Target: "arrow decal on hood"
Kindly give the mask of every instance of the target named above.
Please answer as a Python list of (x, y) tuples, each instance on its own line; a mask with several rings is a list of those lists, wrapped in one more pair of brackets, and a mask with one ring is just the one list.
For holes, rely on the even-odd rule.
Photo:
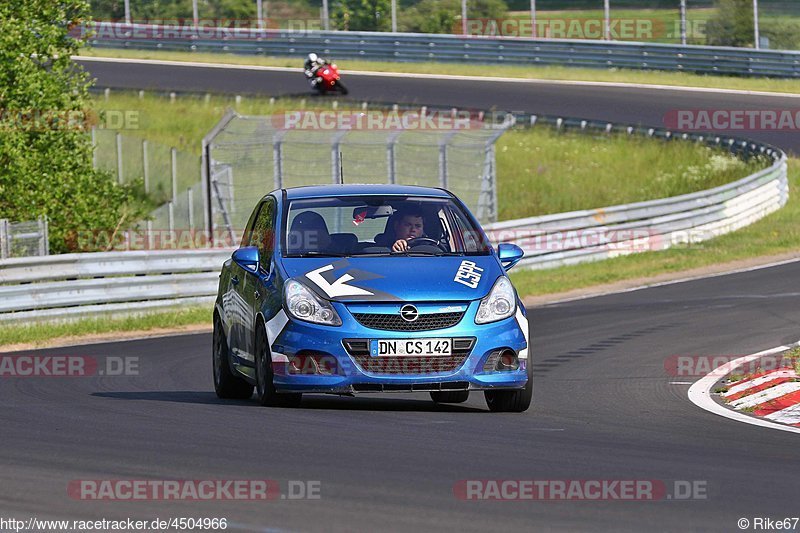
[(334, 298), (348, 296), (371, 296), (374, 294), (367, 290), (346, 284), (354, 279), (350, 274), (346, 273), (341, 276), (330, 284), (322, 275), (322, 272), (332, 271), (334, 268), (333, 264), (329, 264), (307, 273), (306, 277), (314, 283), (330, 298)]
[(305, 277), (328, 298), (333, 299), (356, 297), (360, 300), (385, 301), (399, 301), (400, 299), (391, 294), (350, 284), (350, 282), (361, 282), (372, 279), (383, 278), (379, 275), (356, 269), (351, 269), (342, 274), (338, 278), (333, 275), (334, 271), (348, 268), (350, 264), (346, 259), (322, 266), (306, 273)]

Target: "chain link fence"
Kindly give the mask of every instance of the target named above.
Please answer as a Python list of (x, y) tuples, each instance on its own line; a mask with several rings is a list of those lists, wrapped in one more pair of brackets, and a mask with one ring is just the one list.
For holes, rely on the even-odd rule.
[[(211, 194), (209, 216), (213, 229), (226, 229), (232, 242), (236, 242), (254, 206), (265, 194), (274, 189), (307, 185), (350, 183), (378, 183), (416, 185), (447, 188), (460, 197), (483, 223), (495, 221), (497, 216), (496, 180), (494, 145), (499, 136), (513, 124), (513, 117), (466, 113), (454, 110), (450, 112), (402, 109), (390, 109), (310, 115), (314, 113), (277, 116), (242, 116), (230, 111), (204, 141), (205, 168)], [(399, 127), (386, 127), (394, 116), (400, 117)], [(418, 127), (425, 120), (426, 127)]]
[(181, 230), (204, 230), (204, 201), (201, 179), (200, 158), (191, 152), (184, 151), (162, 144), (123, 134), (113, 130), (96, 129), (92, 131), (95, 167), (112, 173), (120, 183), (129, 183), (136, 180), (142, 180), (145, 191), (154, 202), (161, 205), (151, 213), (151, 219), (140, 224), (149, 232)]
[(0, 259), (5, 259), (16, 257), (45, 256), (49, 254), (48, 231), (48, 223), (46, 218), (40, 217), (35, 221), (11, 222), (6, 219), (0, 219)]

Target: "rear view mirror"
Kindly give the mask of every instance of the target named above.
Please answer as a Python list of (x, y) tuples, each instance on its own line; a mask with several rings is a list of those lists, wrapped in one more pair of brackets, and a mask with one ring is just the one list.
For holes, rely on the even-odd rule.
[(353, 220), (360, 223), (362, 221), (366, 219), (386, 218), (393, 214), (393, 209), (390, 205), (370, 206), (365, 206), (354, 207), (353, 214)]
[(502, 243), (498, 245), (498, 256), (505, 270), (508, 271), (522, 259), (524, 255), (524, 251), (517, 245), (508, 243)]
[(234, 262), (243, 268), (252, 272), (256, 272), (259, 267), (259, 258), (258, 247), (253, 246), (239, 248), (233, 252), (232, 257)]

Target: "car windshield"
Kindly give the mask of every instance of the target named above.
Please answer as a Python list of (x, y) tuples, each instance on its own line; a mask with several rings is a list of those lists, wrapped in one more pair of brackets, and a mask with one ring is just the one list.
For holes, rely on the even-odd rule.
[[(284, 257), (345, 256), (487, 255), (491, 250), (483, 232), (459, 205), (448, 198), (380, 196), (348, 196), (346, 197), (299, 199), (290, 201), (284, 222), (283, 251)], [(398, 240), (405, 240), (407, 244), (401, 252), (392, 249)]]

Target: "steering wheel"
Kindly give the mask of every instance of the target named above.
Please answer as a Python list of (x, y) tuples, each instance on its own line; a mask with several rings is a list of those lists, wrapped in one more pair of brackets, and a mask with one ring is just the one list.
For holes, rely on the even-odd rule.
[(425, 237), (417, 237), (408, 241), (408, 247), (410, 248), (421, 245), (430, 245), (435, 246), (439, 248), (443, 251), (446, 251), (439, 242), (431, 238)]

